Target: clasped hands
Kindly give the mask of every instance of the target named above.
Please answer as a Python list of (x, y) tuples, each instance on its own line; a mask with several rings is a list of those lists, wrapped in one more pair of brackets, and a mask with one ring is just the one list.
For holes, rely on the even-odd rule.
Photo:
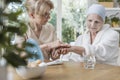
[(71, 45), (70, 45), (66, 43), (61, 42), (61, 41), (58, 40), (54, 42), (49, 44), (50, 47), (48, 48), (51, 48), (51, 58), (54, 60), (59, 58), (62, 53), (63, 55), (68, 53), (69, 52), (70, 52)]

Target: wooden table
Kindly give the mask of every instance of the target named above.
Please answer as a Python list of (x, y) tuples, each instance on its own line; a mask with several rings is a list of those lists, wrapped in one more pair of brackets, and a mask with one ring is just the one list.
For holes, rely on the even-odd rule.
[[(34, 79), (29, 79), (32, 80), (120, 80), (120, 67), (116, 66), (114, 66), (103, 64), (96, 64), (96, 65), (95, 69), (91, 70), (93, 69), (84, 69), (83, 64), (81, 63), (65, 62), (61, 65), (48, 66), (45, 73), (42, 77)], [(12, 80), (24, 80), (20, 77), (14, 72), (14, 77), (13, 75), (14, 79)]]

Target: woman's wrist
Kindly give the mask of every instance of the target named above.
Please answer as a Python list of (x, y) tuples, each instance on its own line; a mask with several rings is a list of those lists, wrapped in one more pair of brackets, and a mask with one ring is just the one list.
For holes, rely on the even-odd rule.
[(68, 52), (74, 52), (74, 46), (70, 46), (72, 47), (68, 48)]
[(85, 48), (78, 46), (71, 46), (68, 51), (70, 52), (74, 52), (80, 54), (81, 56), (84, 51), (85, 53)]

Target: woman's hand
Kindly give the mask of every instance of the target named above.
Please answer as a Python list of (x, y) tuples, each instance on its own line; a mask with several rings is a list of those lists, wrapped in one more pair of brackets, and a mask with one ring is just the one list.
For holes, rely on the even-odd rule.
[(56, 59), (60, 58), (60, 51), (61, 53), (60, 49), (55, 50), (57, 49), (53, 49), (51, 53), (51, 56), (52, 60), (56, 60)]
[(63, 48), (65, 47), (58, 49), (60, 50), (59, 54), (63, 54), (64, 55), (68, 53), (69, 52), (69, 48), (71, 47)]
[(60, 44), (58, 47), (54, 48), (51, 54), (51, 58), (54, 60), (59, 58), (61, 54), (65, 54), (68, 53), (68, 48), (70, 48), (70, 45), (68, 44)]
[(62, 42), (58, 40), (55, 41), (50, 43), (48, 43), (41, 45), (40, 46), (41, 49), (50, 50), (55, 49), (53, 48), (57, 48), (64, 42)]
[(67, 48), (71, 46), (68, 44), (66, 44), (58, 40), (55, 41), (50, 43), (49, 43), (41, 45), (40, 44), (41, 49), (45, 49), (51, 51), (49, 50), (56, 49), (63, 47), (65, 48), (66, 47)]

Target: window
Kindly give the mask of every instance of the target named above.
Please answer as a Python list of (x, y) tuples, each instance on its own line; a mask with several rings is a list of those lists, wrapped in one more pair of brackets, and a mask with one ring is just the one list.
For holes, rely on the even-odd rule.
[[(59, 38), (63, 40), (61, 41), (68, 42), (68, 43), (74, 41), (78, 35), (83, 33), (85, 28), (84, 26), (86, 25), (84, 25), (85, 21), (85, 13), (87, 6), (87, 0), (64, 0), (60, 1), (62, 0), (52, 0), (55, 6), (55, 10), (54, 8), (53, 12), (51, 16), (51, 21), (50, 21), (54, 26), (58, 26), (56, 28), (58, 35)], [(57, 23), (54, 23), (55, 22)]]

